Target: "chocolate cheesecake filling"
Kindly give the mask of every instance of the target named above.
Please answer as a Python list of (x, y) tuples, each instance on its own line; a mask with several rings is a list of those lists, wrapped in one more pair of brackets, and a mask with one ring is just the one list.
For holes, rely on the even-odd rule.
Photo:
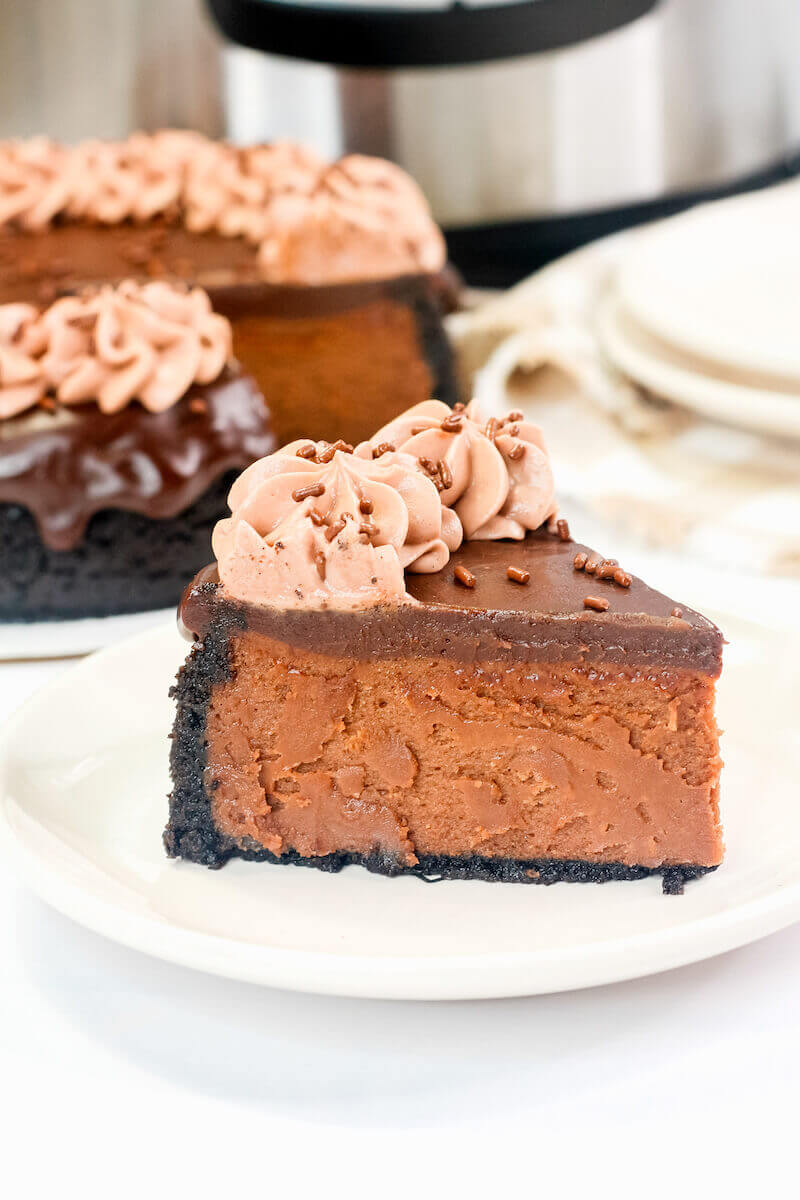
[[(551, 882), (561, 878), (630, 878), (661, 871), (669, 887), (722, 861), (718, 811), (719, 758), (713, 708), (714, 682), (720, 671), (722, 635), (690, 608), (673, 617), (674, 602), (634, 578), (626, 589), (606, 580), (591, 583), (610, 603), (603, 613), (584, 609), (587, 579), (571, 565), (580, 547), (539, 531), (520, 544), (476, 541), (461, 546), (443, 572), (407, 578), (417, 604), (360, 612), (286, 612), (224, 600), (210, 572), (199, 576), (181, 603), (181, 621), (202, 640), (183, 670), (176, 689), (180, 703), (173, 757), (175, 784), (166, 839), (169, 852), (217, 866), (232, 855), (336, 868), (354, 860), (382, 871)], [(185, 697), (200, 691), (205, 698), (191, 706), (201, 769), (192, 782), (184, 768)], [(508, 578), (505, 568), (511, 560), (531, 577), (524, 589)], [(459, 565), (476, 578), (469, 591), (455, 581)]]

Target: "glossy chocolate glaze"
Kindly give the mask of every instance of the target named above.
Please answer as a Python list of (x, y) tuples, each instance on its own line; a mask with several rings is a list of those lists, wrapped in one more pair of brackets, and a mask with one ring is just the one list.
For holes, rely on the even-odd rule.
[(126, 222), (108, 227), (63, 221), (35, 234), (0, 228), (0, 304), (18, 301), (48, 303), (58, 295), (101, 282), (117, 282), (128, 277), (178, 279), (207, 289), (215, 310), (232, 319), (252, 315), (291, 317), (325, 316), (359, 307), (384, 298), (412, 304), (417, 296), (429, 296), (444, 310), (453, 309), (459, 285), (458, 277), (448, 268), (437, 276), (418, 275), (321, 286), (292, 286), (267, 283), (259, 275), (255, 246), (241, 237), (228, 237), (215, 232), (192, 233), (179, 224), (159, 218), (142, 225)]
[(228, 367), (215, 383), (194, 386), (179, 402), (162, 413), (149, 413), (137, 401), (115, 414), (102, 414), (95, 404), (34, 409), (0, 423), (0, 501), (20, 505), (32, 513), (43, 543), (54, 550), (72, 550), (80, 541), (91, 516), (104, 509), (128, 510), (156, 519), (173, 517), (193, 504), (215, 480), (231, 469), (242, 468), (275, 449), (268, 409), (252, 378)]
[[(295, 646), (360, 659), (383, 659), (406, 656), (441, 657), (462, 661), (570, 661), (698, 670), (716, 679), (721, 671), (722, 634), (714, 624), (687, 607), (680, 618), (671, 615), (675, 602), (634, 577), (627, 590), (609, 580), (597, 580), (572, 567), (575, 554), (586, 547), (563, 541), (541, 530), (521, 542), (466, 541), (442, 572), (426, 575), (407, 574), (407, 588), (420, 604), (353, 612), (283, 611), (226, 600), (219, 592), (215, 565), (200, 573), (184, 595), (178, 615), (184, 629), (200, 637), (219, 619)], [(454, 568), (462, 564), (477, 578), (474, 590), (455, 582)], [(525, 587), (506, 579), (509, 564), (530, 572), (530, 581)], [(583, 607), (586, 595), (599, 595), (609, 600), (608, 611), (596, 612)]]

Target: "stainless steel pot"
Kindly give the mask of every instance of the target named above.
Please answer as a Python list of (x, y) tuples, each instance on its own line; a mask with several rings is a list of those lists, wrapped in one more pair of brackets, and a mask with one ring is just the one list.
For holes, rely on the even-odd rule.
[[(384, 155), (401, 163), (417, 178), (460, 252), (500, 276), (508, 275), (508, 255), (515, 259), (517, 274), (570, 245), (564, 222), (574, 222), (576, 241), (616, 226), (613, 221), (587, 226), (587, 214), (619, 213), (620, 225), (718, 189), (733, 189), (793, 171), (800, 142), (800, 7), (795, 0), (662, 0), (645, 15), (604, 34), (583, 40), (579, 21), (571, 44), (498, 60), (367, 69), (285, 56), (287, 49), (299, 55), (307, 37), (310, 52), (359, 58), (331, 24), (330, 50), (311, 19), (287, 34), (283, 14), (310, 14), (305, 3), (256, 0), (210, 0), (227, 31), (247, 42), (281, 48), (283, 56), (237, 47), (226, 49), (224, 80), (228, 132), (234, 140), (249, 141), (278, 136), (302, 138), (332, 156), (348, 149)], [(380, 11), (373, 1), (368, 10), (350, 9), (368, 23)], [(375, 60), (387, 49), (373, 36), (370, 43)], [(338, 4), (314, 9), (335, 19)], [(231, 26), (231, 13), (248, 14), (243, 24)], [(481, 0), (476, 4), (491, 22), (493, 9)], [(496, 16), (496, 22), (508, 21), (508, 5)], [(434, 2), (429, 10), (448, 17)]]

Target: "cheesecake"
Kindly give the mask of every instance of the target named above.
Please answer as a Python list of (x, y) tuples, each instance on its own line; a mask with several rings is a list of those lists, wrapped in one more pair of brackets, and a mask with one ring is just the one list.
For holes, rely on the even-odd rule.
[(443, 313), (456, 302), (456, 289), (446, 263), (444, 240), (418, 187), (401, 169), (383, 160), (354, 154), (330, 163), (294, 142), (237, 148), (188, 131), (164, 130), (116, 142), (90, 141), (68, 147), (43, 138), (0, 142), (0, 303), (48, 303), (61, 294), (125, 279), (179, 281), (206, 290), (216, 311), (231, 320), (234, 353), (268, 400), (278, 441), (286, 442), (310, 431), (317, 438), (359, 440), (400, 411), (435, 394), (452, 405), (457, 398), (453, 358), (442, 324)]
[(724, 854), (719, 814), (720, 760), (714, 706), (723, 639), (713, 622), (651, 588), (616, 563), (575, 542), (555, 503), (552, 473), (541, 431), (519, 415), (483, 422), (475, 411), (430, 402), (405, 413), (361, 446), (298, 441), (247, 469), (230, 492), (231, 515), (215, 528), (215, 560), (187, 589), (180, 608), (181, 625), (195, 643), (173, 689), (177, 707), (171, 754), (173, 787), (165, 842), (168, 854), (217, 868), (232, 857), (336, 871), (351, 863), (388, 875), (524, 882), (634, 880), (659, 874), (668, 893), (719, 865)]
[(126, 282), (65, 296), (42, 306), (19, 302), (0, 304), (0, 620), (8, 622), (109, 615), (171, 606), (177, 602), (187, 578), (207, 561), (210, 532), (225, 512), (228, 489), (244, 467), (276, 448), (268, 408), (256, 384), (232, 356), (230, 322), (212, 309), (207, 293), (164, 281)]

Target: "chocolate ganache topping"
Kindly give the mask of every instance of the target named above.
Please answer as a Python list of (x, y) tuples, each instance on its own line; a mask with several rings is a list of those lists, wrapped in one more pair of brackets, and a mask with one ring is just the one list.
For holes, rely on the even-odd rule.
[(77, 546), (92, 515), (104, 509), (125, 509), (156, 518), (173, 517), (193, 504), (217, 478), (269, 453), (275, 446), (266, 405), (252, 378), (242, 375), (230, 358), (231, 333), (228, 321), (212, 311), (206, 293), (157, 282), (141, 286), (129, 282), (64, 298), (42, 310), (26, 304), (0, 305), (0, 502), (29, 509), (44, 544), (64, 552)]
[[(224, 593), (233, 599), (283, 609), (348, 610), (417, 602), (406, 588), (405, 573), (439, 573), (464, 538), (522, 538), (527, 530), (536, 529), (555, 512), (552, 473), (539, 429), (511, 418), (482, 425), (473, 406), (454, 412), (435, 401), (416, 406), (370, 441), (353, 448), (343, 443), (294, 442), (245, 470), (228, 496), (233, 515), (216, 524), (213, 545)], [(527, 469), (520, 464), (528, 452), (532, 460)], [(401, 446), (386, 439), (393, 431)]]
[(0, 142), (0, 226), (31, 233), (44, 230), (57, 221), (112, 225), (128, 222), (142, 223), (157, 217), (181, 221), (188, 231), (244, 238), (254, 246), (254, 264), (262, 281), (290, 285), (325, 284), (438, 272), (446, 261), (445, 244), (420, 190), (400, 168), (380, 159), (351, 154), (330, 165), (302, 146), (286, 142), (240, 148), (187, 131), (165, 130), (150, 134), (138, 133), (121, 142), (89, 141), (67, 147), (45, 138)]

